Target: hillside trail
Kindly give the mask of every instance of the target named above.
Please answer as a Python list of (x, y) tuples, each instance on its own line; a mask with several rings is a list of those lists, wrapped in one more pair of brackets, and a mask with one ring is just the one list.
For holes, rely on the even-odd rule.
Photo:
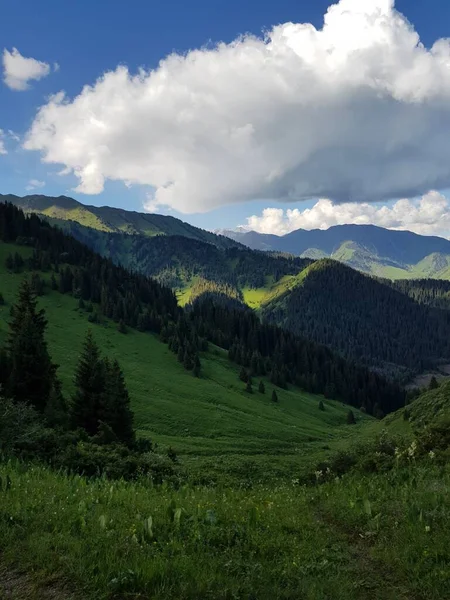
[(343, 523), (336, 520), (329, 514), (320, 509), (316, 508), (316, 519), (327, 527), (335, 535), (339, 536), (345, 544), (350, 554), (355, 573), (355, 593), (352, 600), (428, 600), (409, 589), (408, 582), (406, 578), (394, 570), (391, 565), (373, 556), (372, 550), (373, 546), (371, 538), (348, 528)]
[(78, 595), (76, 595), (59, 581), (45, 582), (38, 583), (36, 578), (29, 574), (4, 566), (0, 564), (0, 600), (84, 600)]

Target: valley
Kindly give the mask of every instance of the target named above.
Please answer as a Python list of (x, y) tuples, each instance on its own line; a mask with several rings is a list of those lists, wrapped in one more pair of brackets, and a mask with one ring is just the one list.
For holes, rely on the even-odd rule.
[[(103, 258), (59, 230), (0, 205), (0, 346), (8, 342), (11, 311), (25, 280), (31, 281), (48, 321), (46, 337), (70, 412), (77, 389), (74, 377), (88, 330), (103, 354), (119, 361), (127, 386), (138, 444), (150, 444), (140, 457), (147, 470), (139, 476), (130, 471), (134, 457), (119, 458), (111, 471), (108, 452), (135, 452), (98, 437), (75, 439), (72, 454), (62, 447), (51, 460), (53, 437), (76, 434), (30, 428), (26, 420), (11, 422), (10, 403), (0, 409), (0, 438), (6, 442), (17, 427), (16, 454), (0, 465), (0, 564), (8, 580), (22, 581), (30, 600), (39, 600), (48, 589), (76, 600), (109, 600), (130, 596), (160, 598), (245, 597), (297, 599), (299, 590), (307, 600), (356, 598), (445, 597), (447, 553), (446, 528), (448, 518), (446, 429), (440, 424), (450, 413), (450, 384), (442, 383), (434, 390), (406, 395), (384, 377), (388, 373), (398, 380), (399, 368), (420, 369), (415, 363), (446, 355), (447, 292), (444, 283), (402, 283), (401, 287), (370, 278), (334, 261), (305, 259), (255, 252), (240, 247), (221, 249), (201, 241), (166, 235), (144, 240), (138, 236), (78, 229), (74, 237), (91, 236), (88, 245), (103, 244)], [(141, 265), (134, 274), (118, 266), (124, 247), (132, 248)], [(372, 337), (370, 370), (349, 351), (353, 345), (362, 357), (362, 339)], [(152, 267), (160, 282), (180, 283), (185, 302), (147, 276)], [(373, 368), (375, 351), (383, 363), (391, 352), (397, 369)], [(200, 370), (196, 373), (187, 350), (198, 352)], [(392, 330), (405, 332), (391, 349), (389, 341)], [(331, 351), (351, 334), (349, 350)], [(70, 467), (50, 468), (59, 460), (71, 459)], [(362, 311), (360, 298), (370, 298), (373, 304)], [(31, 459), (29, 445), (39, 451)], [(334, 331), (335, 339), (320, 337)], [(341, 321), (347, 314), (348, 331)], [(5, 590), (0, 570), (0, 591)]]

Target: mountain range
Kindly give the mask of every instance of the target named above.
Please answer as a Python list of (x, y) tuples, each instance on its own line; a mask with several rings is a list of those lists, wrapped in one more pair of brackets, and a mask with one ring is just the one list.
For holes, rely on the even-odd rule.
[[(387, 270), (407, 272), (406, 261), (416, 261), (416, 270), (428, 278), (447, 271), (450, 280), (450, 244), (447, 240), (365, 226), (339, 226), (326, 231), (299, 231), (280, 238), (251, 232), (241, 235), (235, 240), (196, 228), (172, 217), (132, 212), (114, 208), (85, 206), (68, 197), (29, 196), (24, 198), (0, 195), (0, 201), (11, 203), (28, 213), (36, 213), (65, 231), (97, 253), (134, 272), (149, 276), (175, 291), (180, 305), (194, 306), (199, 300), (211, 299), (239, 311), (247, 306), (255, 311), (262, 320), (336, 350), (343, 356), (377, 370), (390, 377), (405, 381), (413, 374), (450, 360), (450, 281), (414, 278), (412, 269), (400, 282), (385, 275)], [(369, 276), (357, 270), (372, 274), (376, 266), (383, 267), (384, 278)], [(259, 249), (249, 248), (250, 240)], [(261, 242), (269, 237), (272, 243)]]
[(253, 249), (288, 253), (293, 255), (318, 259), (328, 257), (345, 263), (359, 270), (381, 277), (392, 279), (417, 278), (427, 278), (450, 279), (450, 241), (436, 236), (423, 236), (407, 231), (390, 230), (371, 225), (349, 225), (333, 226), (326, 230), (297, 230), (282, 236), (258, 233), (254, 231), (244, 231), (217, 230), (221, 235), (225, 235)]

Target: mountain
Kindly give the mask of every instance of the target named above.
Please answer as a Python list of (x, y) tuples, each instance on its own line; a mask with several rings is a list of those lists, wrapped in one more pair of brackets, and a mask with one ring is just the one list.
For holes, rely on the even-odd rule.
[[(419, 371), (450, 359), (450, 314), (448, 310), (441, 310), (417, 302), (412, 288), (409, 295), (405, 286), (400, 289), (360, 273), (335, 261), (325, 259), (308, 266), (297, 278), (297, 285), (265, 303), (261, 309), (262, 318), (319, 343), (327, 344), (347, 357), (374, 366), (379, 366), (385, 373), (400, 374), (406, 370)], [(436, 297), (436, 290), (434, 286), (430, 295)]]
[(190, 225), (174, 217), (150, 213), (141, 213), (107, 206), (99, 207), (85, 205), (69, 197), (64, 196), (56, 197), (51, 197), (43, 195), (31, 195), (23, 197), (0, 194), (0, 202), (8, 202), (28, 213), (35, 213), (50, 219), (55, 224), (62, 224), (67, 221), (76, 223), (99, 231), (113, 233), (123, 233), (148, 237), (161, 236), (182, 236), (192, 239), (207, 242), (221, 248), (235, 247), (239, 245), (228, 237), (217, 235)]
[(375, 275), (392, 279), (430, 277), (434, 277), (446, 279), (450, 278), (450, 241), (445, 239), (433, 236), (423, 236), (407, 231), (394, 231), (370, 225), (338, 225), (325, 230), (298, 230), (282, 236), (262, 234), (253, 231), (241, 232), (224, 231), (225, 234), (237, 241), (253, 249), (287, 252), (294, 255), (315, 258), (331, 257), (360, 270)]

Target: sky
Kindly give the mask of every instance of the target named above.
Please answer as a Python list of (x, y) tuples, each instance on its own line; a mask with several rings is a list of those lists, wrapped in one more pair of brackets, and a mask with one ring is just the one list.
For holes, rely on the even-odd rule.
[(127, 0), (61, 2), (56, 0), (0, 2), (0, 193), (68, 195), (84, 203), (171, 214), (205, 229), (244, 227), (280, 235), (297, 228), (322, 228), (341, 223), (365, 223), (450, 237), (450, 41), (450, 2), (441, 0), (341, 0), (335, 5), (323, 0), (207, 0)]

